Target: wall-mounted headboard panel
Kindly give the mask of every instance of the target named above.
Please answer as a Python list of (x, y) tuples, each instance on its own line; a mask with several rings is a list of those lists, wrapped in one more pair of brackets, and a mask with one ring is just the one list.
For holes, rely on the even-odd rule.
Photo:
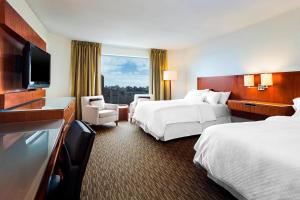
[[(197, 77), (197, 89), (205, 89), (209, 88), (215, 91), (231, 91), (232, 93), (230, 99), (242, 99), (258, 101), (262, 101), (271, 102), (292, 104), (292, 100), (297, 97), (300, 97), (300, 71), (295, 72), (289, 72), (273, 73), (273, 85), (264, 91), (258, 91), (257, 88), (249, 88), (244, 86), (244, 75), (221, 76), (211, 77)], [(257, 73), (255, 76), (255, 85), (258, 85), (260, 82), (260, 77)]]

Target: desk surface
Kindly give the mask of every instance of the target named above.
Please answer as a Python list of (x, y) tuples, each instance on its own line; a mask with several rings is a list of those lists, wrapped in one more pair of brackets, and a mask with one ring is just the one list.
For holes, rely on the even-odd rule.
[(24, 104), (20, 105), (16, 107), (4, 110), (0, 110), (0, 112), (7, 112), (24, 111), (43, 110), (62, 110), (66, 108), (75, 98), (73, 97), (59, 97), (51, 98), (46, 97), (48, 98), (43, 98)]
[(1, 124), (0, 129), (0, 189), (0, 199), (8, 199), (12, 200), (16, 199), (20, 200), (25, 199), (34, 199), (47, 166), (48, 162), (56, 144), (58, 141), (61, 130), (63, 126), (64, 120), (52, 120), (50, 121), (42, 121), (19, 123), (15, 123)]

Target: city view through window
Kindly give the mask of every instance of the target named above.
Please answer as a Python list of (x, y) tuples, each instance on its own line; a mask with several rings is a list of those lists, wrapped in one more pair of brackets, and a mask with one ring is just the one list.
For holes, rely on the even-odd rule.
[(119, 104), (130, 104), (134, 98), (134, 94), (149, 94), (149, 58), (131, 57), (120, 56), (108, 55), (103, 55), (101, 68), (102, 74), (102, 92), (106, 102), (110, 103)]

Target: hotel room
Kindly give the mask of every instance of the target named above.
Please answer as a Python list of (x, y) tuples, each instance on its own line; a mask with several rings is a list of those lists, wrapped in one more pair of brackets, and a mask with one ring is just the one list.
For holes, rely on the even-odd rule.
[(150, 199), (253, 200), (300, 200), (300, 133), (300, 0), (269, 0), (251, 1), (223, 0), (219, 1), (199, 0), (180, 1), (176, 0), (151, 1), (81, 0), (0, 0), (0, 200), (105, 199)]

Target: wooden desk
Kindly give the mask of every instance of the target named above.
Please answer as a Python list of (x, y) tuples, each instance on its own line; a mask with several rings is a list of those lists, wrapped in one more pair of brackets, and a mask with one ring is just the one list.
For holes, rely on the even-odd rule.
[[(13, 124), (17, 124), (19, 129), (15, 129), (16, 133), (23, 133), (29, 130), (33, 130), (37, 129), (39, 123), (49, 120), (59, 120), (63, 122), (62, 126), (56, 132), (57, 137), (54, 145), (50, 152), (48, 152), (49, 158), (43, 164), (43, 170), (39, 172), (42, 178), (39, 181), (39, 186), (37, 191), (35, 191), (35, 199), (45, 199), (49, 179), (54, 169), (58, 155), (67, 133), (71, 124), (75, 118), (75, 99), (71, 97), (65, 97), (61, 98), (43, 98), (14, 108), (9, 110), (0, 110), (0, 127), (9, 125), (13, 130)], [(16, 135), (10, 134), (12, 135), (7, 135), (3, 141), (9, 140), (6, 138), (10, 138), (10, 143), (14, 143), (13, 140), (18, 140), (17, 136), (21, 136), (17, 134)], [(15, 153), (15, 156), (22, 156), (24, 152), (20, 151)], [(26, 196), (20, 196), (16, 199), (27, 199)], [(10, 145), (6, 142), (4, 146), (5, 147)], [(9, 193), (14, 193), (14, 190), (10, 190)], [(10, 173), (9, 168), (7, 168), (7, 173)], [(15, 198), (2, 198), (5, 199), (13, 199)], [(20, 124), (25, 124), (23, 128)], [(22, 172), (26, 174), (26, 169)], [(0, 179), (2, 179), (2, 174), (0, 174)], [(1, 196), (1, 190), (0, 193), (0, 199), (2, 199)], [(49, 146), (44, 146), (49, 149)], [(0, 137), (2, 132), (0, 130)], [(34, 150), (32, 150), (33, 155), (34, 154)], [(36, 151), (40, 151), (37, 148)], [(34, 156), (32, 159), (36, 159)], [(15, 186), (18, 188), (18, 185)], [(39, 130), (43, 130), (42, 128)]]
[(231, 111), (232, 111), (232, 115), (233, 115), (249, 119), (258, 120), (266, 118), (270, 116), (278, 116), (276, 115), (285, 116), (291, 116), (294, 112), (292, 105), (286, 104), (267, 102), (254, 101), (242, 100), (229, 100), (228, 102), (228, 106)]
[(0, 125), (0, 159), (1, 163), (0, 172), (0, 184), (1, 188), (0, 193), (0, 199), (20, 200), (24, 199), (33, 200), (40, 191), (44, 191), (44, 189), (40, 189), (45, 178), (49, 178), (48, 172), (52, 172), (49, 163), (55, 160), (56, 152), (60, 143), (60, 139), (64, 124), (64, 120), (53, 120), (29, 122), (7, 123)]

